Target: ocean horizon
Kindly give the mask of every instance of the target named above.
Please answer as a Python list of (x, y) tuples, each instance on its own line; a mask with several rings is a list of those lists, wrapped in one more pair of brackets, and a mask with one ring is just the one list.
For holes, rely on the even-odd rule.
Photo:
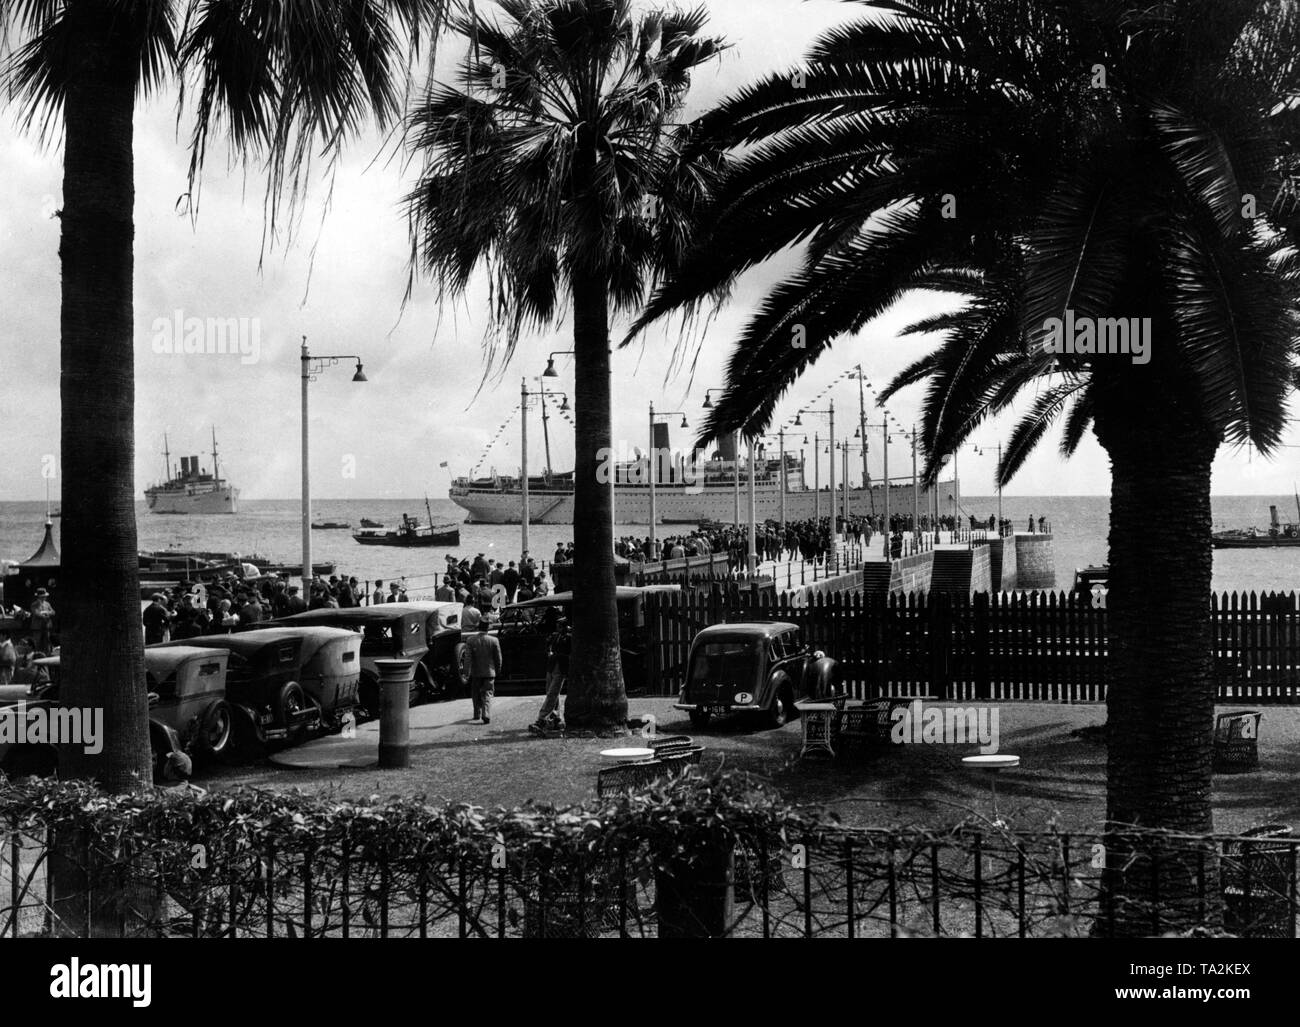
[[(159, 515), (150, 513), (143, 499), (137, 503), (138, 546), (141, 550), (188, 549), (238, 552), (292, 565), (301, 560), (300, 504), (297, 499), (241, 500), (238, 515)], [(339, 573), (371, 581), (405, 576), (411, 585), (443, 569), (447, 554), (472, 557), (479, 553), (505, 561), (520, 557), (521, 525), (462, 525), (460, 546), (413, 549), (359, 546), (345, 530), (313, 531), (313, 562), (334, 562)], [(1076, 568), (1108, 562), (1109, 495), (1014, 496), (1003, 495), (1002, 510), (1019, 531), (1027, 528), (1029, 518), (1045, 517), (1053, 526), (1057, 589), (1070, 588)], [(1213, 586), (1216, 591), (1290, 591), (1300, 588), (1300, 549), (1221, 550), (1215, 551)], [(344, 521), (356, 528), (363, 517), (394, 526), (405, 513), (425, 520), (424, 498), (314, 499), (312, 513), (314, 521)], [(42, 543), (46, 505), (41, 501), (0, 501), (0, 559), (19, 561), (30, 557)], [(1277, 505), (1282, 522), (1300, 521), (1294, 496), (1260, 495), (1212, 495), (1214, 529), (1266, 527), (1270, 505)], [(535, 559), (550, 561), (557, 544), (572, 541), (571, 525), (530, 525), (530, 549)], [(962, 496), (962, 512), (986, 519), (999, 511), (997, 496)], [(448, 499), (429, 500), (434, 519), (459, 521), (465, 512)], [(616, 525), (616, 534), (645, 537), (648, 525)], [(659, 525), (660, 538), (689, 530), (691, 525)], [(53, 520), (56, 543), (61, 541), (59, 518)]]

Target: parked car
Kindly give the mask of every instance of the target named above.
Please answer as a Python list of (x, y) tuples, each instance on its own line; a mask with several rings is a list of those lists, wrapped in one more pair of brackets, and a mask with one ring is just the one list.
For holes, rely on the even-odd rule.
[[(234, 751), (235, 712), (225, 693), (229, 651), (222, 649), (176, 646), (163, 649), (151, 647), (145, 651), (145, 671), (149, 700), (149, 734), (156, 778), (161, 779), (169, 753), (183, 752), (198, 760), (229, 759)], [(15, 747), (0, 760), (1, 767), (7, 759), (22, 766), (22, 772), (31, 773), (33, 765), (49, 762), (57, 767), (57, 757), (52, 747)], [(35, 661), (49, 673), (49, 685), (36, 696), (35, 692), (23, 704), (26, 709), (36, 703), (57, 707), (61, 661), (57, 656)], [(0, 705), (12, 700), (13, 685), (0, 692)], [(45, 754), (27, 751), (36, 748), (49, 749)]]
[(724, 623), (703, 629), (693, 639), (688, 657), (687, 676), (676, 708), (688, 711), (692, 724), (702, 728), (712, 717), (734, 713), (759, 715), (769, 727), (778, 727), (797, 714), (794, 703), (804, 697), (819, 698), (836, 691), (841, 677), (838, 663), (805, 644), (800, 627), (786, 622)]
[[(503, 608), (498, 622), (490, 629), (497, 635), (502, 651), (502, 669), (497, 678), (497, 690), (523, 694), (544, 689), (546, 669), (546, 650), (547, 634), (544, 625), (548, 610), (559, 608), (569, 616), (573, 592), (560, 592)], [(638, 587), (620, 586), (616, 588), (620, 644), (625, 684), (630, 691), (644, 688), (647, 682), (647, 669), (650, 640), (645, 606), (647, 596), (654, 592), (681, 591), (676, 584)]]
[(249, 713), (257, 742), (296, 740), (316, 725), (330, 731), (340, 727), (345, 716), (356, 706), (360, 674), (361, 634), (336, 628), (301, 625), (260, 628), (239, 633), (202, 636), (151, 646), (147, 650), (189, 646), (228, 650), (232, 653), (227, 678), (228, 698)]
[[(58, 764), (57, 752), (54, 746), (46, 744), (20, 743), (9, 741), (0, 741), (0, 772), (11, 778), (27, 776), (52, 776), (57, 772)], [(0, 707), (6, 716), (25, 716), (28, 710), (38, 708), (52, 708), (57, 706), (57, 702), (47, 697), (48, 693), (39, 696), (30, 692), (26, 686), (0, 686)]]
[(418, 660), (411, 688), (411, 703), (468, 694), (468, 677), (456, 655), (461, 636), (462, 604), (453, 602), (405, 602), (350, 608), (312, 610), (281, 619), (271, 623), (286, 626), (315, 625), (349, 629), (362, 633), (359, 706), (371, 716), (377, 715), (379, 676), (375, 661), (380, 658), (404, 658)]

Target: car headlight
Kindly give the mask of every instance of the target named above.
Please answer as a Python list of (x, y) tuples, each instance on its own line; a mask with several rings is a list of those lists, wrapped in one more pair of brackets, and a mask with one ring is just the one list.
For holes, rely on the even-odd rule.
[(752, 694), (745, 692), (739, 692), (734, 695), (733, 700), (736, 705), (749, 705), (753, 703), (754, 699)]

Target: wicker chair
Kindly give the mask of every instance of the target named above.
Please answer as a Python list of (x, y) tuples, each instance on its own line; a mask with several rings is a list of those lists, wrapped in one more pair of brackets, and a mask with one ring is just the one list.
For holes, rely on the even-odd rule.
[(876, 699), (847, 706), (839, 713), (836, 740), (837, 752), (847, 753), (859, 749), (871, 749), (888, 742), (891, 723), (891, 705), (888, 700)]
[(658, 755), (660, 750), (666, 748), (670, 749), (693, 746), (694, 742), (692, 737), (684, 735), (666, 735), (651, 738), (647, 740), (648, 747), (652, 749)]
[(599, 798), (645, 788), (660, 778), (684, 773), (688, 767), (699, 763), (705, 749), (701, 746), (691, 746), (678, 751), (668, 750), (664, 756), (639, 762), (621, 764), (601, 769), (598, 773), (597, 791)]
[(1228, 841), (1223, 855), (1221, 877), (1223, 885), (1225, 931), (1243, 937), (1295, 937), (1296, 911), (1293, 904), (1292, 866), (1295, 843), (1290, 841), (1291, 827), (1273, 824), (1250, 829), (1238, 840)]
[(1259, 766), (1258, 747), (1259, 726), (1263, 714), (1256, 711), (1238, 711), (1217, 715), (1213, 745), (1213, 772), (1218, 773), (1242, 773), (1257, 770)]

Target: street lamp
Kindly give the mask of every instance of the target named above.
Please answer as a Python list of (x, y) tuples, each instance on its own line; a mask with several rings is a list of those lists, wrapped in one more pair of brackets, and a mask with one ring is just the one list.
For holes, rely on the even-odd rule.
[(785, 461), (785, 445), (784, 441), (786, 432), (784, 426), (776, 433), (759, 436), (759, 438), (778, 438), (779, 448), (779, 473), (780, 495), (780, 521), (783, 532), (786, 527), (786, 501), (787, 483)]
[(338, 355), (312, 356), (309, 351), (305, 334), (302, 338), (300, 357), (301, 379), (301, 471), (302, 513), (302, 581), (305, 600), (312, 580), (310, 479), (309, 468), (309, 409), (308, 386), (326, 367), (335, 365), (344, 360), (356, 360), (356, 368), (352, 382), (368, 382), (360, 357), (353, 355)]
[(571, 350), (565, 351), (552, 351), (548, 356), (547, 365), (542, 375), (543, 377), (552, 378), (559, 377), (554, 365), (555, 361), (555, 357), (563, 355), (575, 355), (575, 351)]
[[(739, 431), (733, 433), (734, 500), (733, 523), (738, 530), (740, 523), (740, 477), (739, 454)], [(702, 405), (703, 409), (713, 409), (711, 398), (711, 392), (726, 392), (725, 387), (712, 387), (705, 390), (705, 397)]]
[(681, 411), (670, 411), (656, 412), (652, 401), (649, 405), (649, 526), (650, 551), (646, 557), (652, 561), (655, 557), (657, 512), (656, 507), (656, 472), (659, 461), (659, 454), (654, 437), (654, 427), (657, 417), (682, 416), (681, 429), (689, 429), (689, 424), (685, 413)]
[[(834, 526), (836, 517), (834, 506), (836, 486), (835, 481), (835, 466), (834, 453), (835, 447), (834, 424), (834, 405), (832, 399), (825, 410), (819, 410), (804, 408), (799, 410), (793, 423), (795, 427), (802, 426), (802, 415), (805, 413), (818, 416), (827, 416), (829, 420), (829, 443), (832, 456), (830, 463), (830, 516), (832, 524), (832, 538), (838, 536)], [(819, 519), (820, 504), (818, 491), (815, 501), (815, 514)], [(818, 473), (819, 455), (815, 459), (815, 479)]]
[(569, 410), (567, 395), (562, 392), (549, 392), (543, 387), (538, 390), (528, 391), (526, 378), (521, 381), (521, 405), (520, 409), (521, 435), (521, 561), (526, 560), (530, 549), (529, 540), (530, 506), (530, 488), (528, 468), (527, 404), (530, 397), (538, 396), (542, 397), (543, 403), (547, 395), (564, 397), (560, 408), (561, 412)]

